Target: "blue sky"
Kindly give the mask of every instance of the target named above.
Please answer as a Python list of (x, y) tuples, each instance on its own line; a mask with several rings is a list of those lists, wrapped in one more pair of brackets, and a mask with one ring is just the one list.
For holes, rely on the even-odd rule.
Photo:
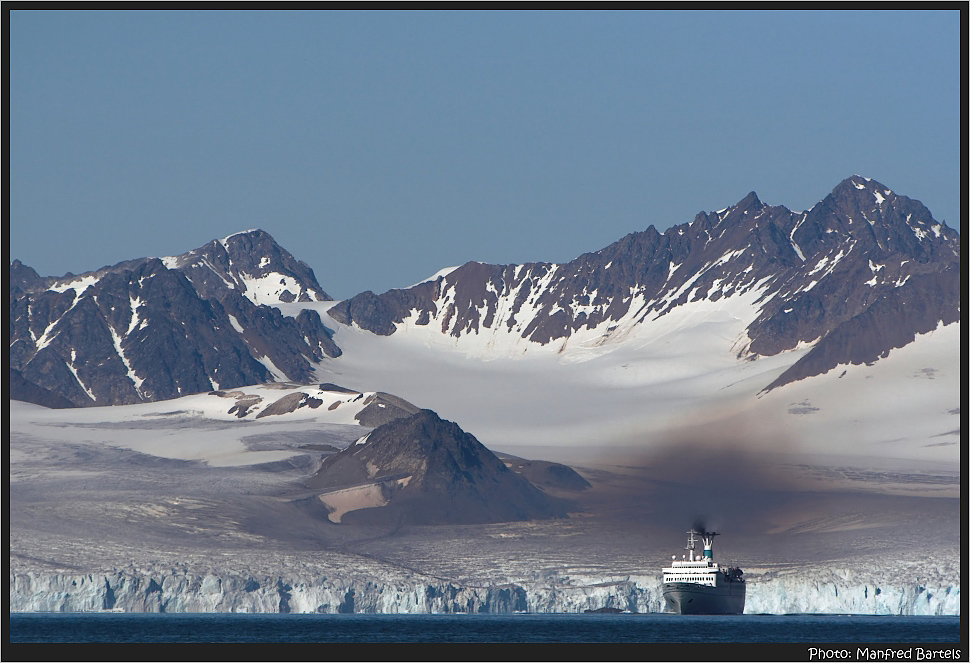
[(495, 263), (568, 260), (654, 224), (660, 230), (734, 203), (754, 189), (764, 202), (806, 210), (850, 174), (863, 174), (926, 204), (937, 220), (961, 228), (960, 16), (958, 11), (760, 12), (74, 12), (17, 10), (9, 13), (9, 254), (47, 275), (87, 271), (135, 257), (178, 254), (237, 231), (260, 227), (313, 269), (323, 288), (338, 298), (410, 285), (447, 266), (474, 260)]

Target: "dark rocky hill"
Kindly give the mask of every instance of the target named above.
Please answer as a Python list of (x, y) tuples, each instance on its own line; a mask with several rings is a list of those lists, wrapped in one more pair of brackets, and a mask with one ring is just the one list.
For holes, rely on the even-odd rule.
[(439, 418), (432, 410), (422, 410), (406, 418), (397, 419), (375, 429), (358, 443), (325, 459), (320, 469), (307, 483), (308, 487), (335, 491), (368, 484), (379, 486), (386, 501), (384, 506), (353, 510), (343, 515), (341, 522), (357, 524), (463, 524), (516, 521), (565, 517), (567, 503), (549, 496), (509, 468), (490, 451), (456, 424)]

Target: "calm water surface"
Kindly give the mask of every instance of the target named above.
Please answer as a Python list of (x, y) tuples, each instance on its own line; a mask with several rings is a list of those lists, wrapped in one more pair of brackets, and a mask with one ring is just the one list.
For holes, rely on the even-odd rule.
[(804, 615), (685, 616), (665, 614), (370, 615), (308, 615), (64, 613), (13, 613), (9, 620), (11, 643), (471, 643), (619, 643), (624, 642), (705, 643), (960, 643), (960, 616), (928, 617)]

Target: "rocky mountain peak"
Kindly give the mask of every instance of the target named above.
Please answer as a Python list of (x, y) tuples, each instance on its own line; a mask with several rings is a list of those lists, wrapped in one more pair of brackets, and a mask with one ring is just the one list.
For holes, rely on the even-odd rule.
[(31, 288), (42, 280), (34, 269), (24, 264), (18, 259), (14, 259), (10, 264), (9, 275), (9, 290), (11, 294), (23, 292)]
[(751, 191), (732, 208), (743, 213), (745, 211), (760, 211), (765, 205), (759, 198), (755, 191)]
[(875, 261), (915, 261), (921, 263), (938, 259), (948, 261), (959, 257), (959, 233), (933, 218), (932, 213), (919, 201), (895, 193), (876, 180), (855, 175), (844, 180), (827, 196), (807, 213), (809, 227), (821, 225), (823, 231), (867, 251)]
[(832, 195), (838, 196), (857, 191), (867, 191), (871, 193), (878, 191), (888, 195), (892, 193), (885, 185), (871, 178), (855, 174), (846, 178), (833, 188)]
[(276, 242), (266, 231), (255, 229), (237, 233), (211, 242), (190, 252), (165, 259), (166, 265), (183, 271), (203, 296), (221, 298), (230, 290), (238, 291), (257, 305), (271, 305), (294, 302), (327, 301), (332, 299), (319, 285), (311, 268), (303, 262), (296, 259)]
[(897, 202), (897, 196), (889, 188), (874, 180), (857, 175), (853, 175), (839, 183), (826, 198), (834, 203), (836, 208), (850, 215), (854, 212), (868, 212), (892, 207)]
[(252, 230), (227, 237), (176, 257), (134, 259), (75, 276), (41, 277), (17, 260), (10, 264), (10, 364), (27, 382), (58, 395), (79, 406), (124, 404), (165, 399), (196, 392), (281, 380), (304, 382), (313, 380), (313, 366), (326, 358), (341, 354), (316, 311), (304, 310), (294, 317), (283, 315), (277, 305), (287, 302), (330, 299), (316, 281), (311, 269), (280, 247), (266, 231)]

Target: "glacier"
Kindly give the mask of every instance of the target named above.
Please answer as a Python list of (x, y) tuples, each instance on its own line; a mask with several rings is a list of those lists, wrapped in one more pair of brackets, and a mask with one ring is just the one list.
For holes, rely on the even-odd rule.
[[(354, 570), (302, 563), (297, 570), (281, 567), (271, 573), (157, 566), (117, 568), (94, 573), (10, 569), (10, 612), (116, 612), (351, 613), (408, 614), (449, 613), (575, 613), (607, 607), (637, 613), (664, 611), (660, 575), (547, 575), (542, 578), (488, 584), (463, 582), (397, 569)], [(891, 570), (858, 565), (834, 568), (826, 566), (768, 571), (749, 578), (745, 614), (797, 614), (960, 615), (960, 583), (946, 580), (942, 573), (921, 579), (904, 575), (909, 569), (905, 565)]]

